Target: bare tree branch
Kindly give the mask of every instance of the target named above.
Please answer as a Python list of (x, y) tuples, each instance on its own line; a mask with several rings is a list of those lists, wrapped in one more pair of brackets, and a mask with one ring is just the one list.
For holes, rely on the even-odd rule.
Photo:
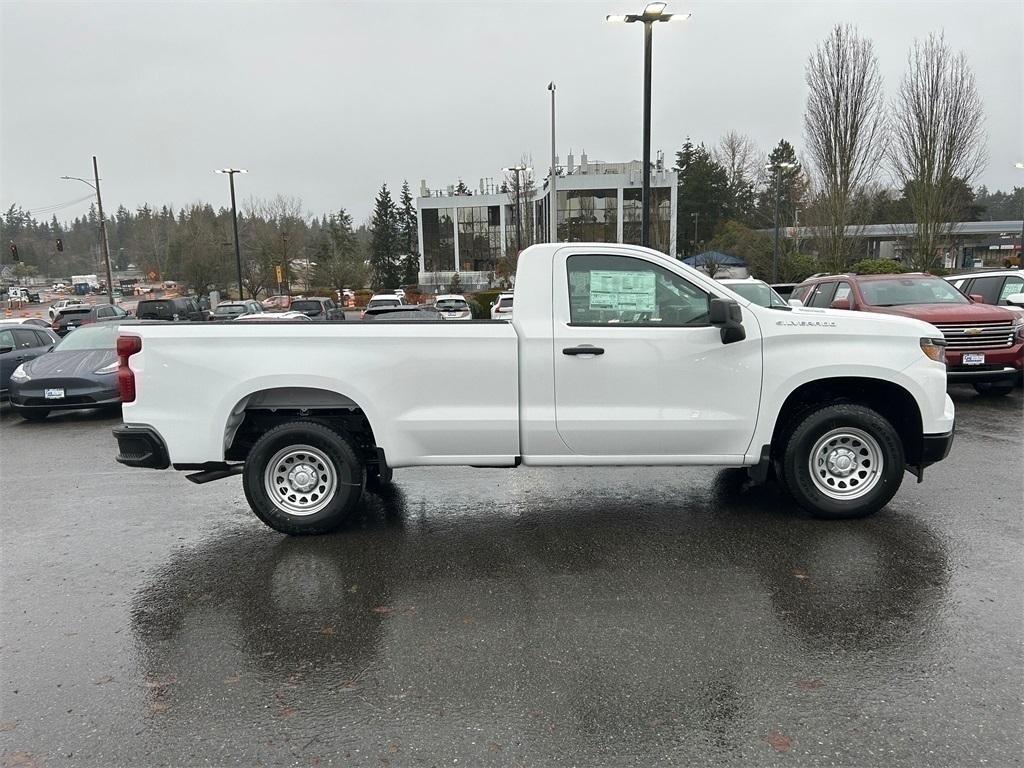
[(962, 189), (973, 182), (984, 168), (987, 160), (985, 141), (983, 105), (976, 89), (974, 76), (963, 52), (956, 54), (949, 48), (941, 34), (932, 34), (924, 41), (916, 41), (908, 56), (908, 68), (895, 99), (892, 138), (888, 153), (890, 164), (910, 204), (918, 228), (911, 252), (912, 267), (923, 270), (934, 269), (939, 263), (939, 249), (949, 244), (952, 227), (962, 214)]
[(811, 55), (806, 69), (806, 80), (809, 90), (804, 119), (805, 141), (809, 158), (814, 199), (810, 218), (814, 225), (820, 260), (832, 271), (841, 271), (851, 263), (856, 243), (845, 235), (845, 228), (856, 219), (854, 207), (863, 189), (877, 175), (884, 152), (886, 133), (882, 81), (872, 42), (859, 36), (854, 26), (842, 25), (836, 27)]

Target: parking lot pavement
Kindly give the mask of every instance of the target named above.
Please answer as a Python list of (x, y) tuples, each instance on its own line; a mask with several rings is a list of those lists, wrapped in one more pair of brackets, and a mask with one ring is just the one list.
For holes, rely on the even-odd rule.
[(912, 766), (1019, 765), (1022, 751), (1022, 478), (1021, 395), (984, 401), (967, 389), (956, 393), (959, 431), (950, 457), (916, 485), (910, 475), (890, 507), (868, 521), (824, 522), (809, 519), (772, 488), (749, 487), (740, 471), (657, 469), (518, 470), (412, 469), (397, 471), (395, 491), (367, 498), (352, 528), (327, 537), (288, 539), (261, 525), (246, 507), (238, 478), (196, 487), (176, 473), (125, 469), (113, 462), (112, 418), (67, 413), (33, 425), (7, 413), (2, 419), (2, 600), (0, 604), (0, 765), (369, 765)]

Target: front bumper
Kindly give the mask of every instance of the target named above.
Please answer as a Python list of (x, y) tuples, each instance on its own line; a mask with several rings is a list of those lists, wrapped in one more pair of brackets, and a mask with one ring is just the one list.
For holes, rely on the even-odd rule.
[[(116, 382), (116, 376), (110, 375), (107, 381), (69, 377), (55, 377), (44, 379), (31, 379), (25, 383), (10, 382), (9, 388), (11, 405), (24, 410), (66, 410), (96, 408), (119, 405), (121, 401)], [(63, 398), (47, 399), (44, 392), (48, 389), (63, 389), (65, 394)]]
[(943, 434), (923, 434), (922, 441), (920, 462), (919, 467), (925, 467), (943, 460), (948, 456), (953, 442), (955, 430), (951, 430), (947, 433)]
[(165, 469), (171, 465), (165, 443), (157, 431), (151, 427), (144, 425), (123, 425), (113, 428), (112, 432), (118, 444), (118, 454), (115, 461), (130, 467)]
[(966, 367), (947, 371), (947, 378), (950, 383), (970, 383), (1014, 381), (1021, 375), (1020, 369), (1009, 366), (987, 366), (981, 369), (974, 369)]
[(963, 365), (963, 350), (947, 351), (947, 379), (951, 383), (995, 382), (1013, 380), (1021, 376), (1022, 369), (1024, 369), (1024, 344), (1018, 343), (1011, 347), (993, 350), (976, 350), (985, 355), (985, 365)]

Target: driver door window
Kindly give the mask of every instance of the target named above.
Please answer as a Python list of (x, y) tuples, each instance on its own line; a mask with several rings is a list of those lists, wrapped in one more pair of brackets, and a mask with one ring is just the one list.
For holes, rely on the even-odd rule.
[(709, 295), (678, 275), (650, 262), (623, 256), (593, 255), (572, 255), (567, 260), (570, 319), (570, 325), (595, 326), (650, 326), (669, 327), (708, 326)]

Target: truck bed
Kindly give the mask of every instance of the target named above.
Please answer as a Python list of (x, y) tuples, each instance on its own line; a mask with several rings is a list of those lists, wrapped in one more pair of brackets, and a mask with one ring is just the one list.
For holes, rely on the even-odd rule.
[[(276, 399), (295, 396), (294, 380), (303, 380), (310, 409), (339, 406), (339, 397), (364, 412), (380, 434), (373, 435), (392, 467), (420, 464), (485, 463), (500, 466), (512, 465), (519, 454), (517, 334), (508, 322), (438, 323), (386, 322), (290, 323), (148, 323), (137, 326), (144, 348), (131, 359), (137, 382), (137, 400), (123, 406), (125, 424), (150, 424), (164, 437), (174, 463), (209, 462), (212, 456), (224, 458), (224, 446), (245, 408), (273, 408)], [(121, 334), (132, 334), (133, 325), (125, 323)]]

